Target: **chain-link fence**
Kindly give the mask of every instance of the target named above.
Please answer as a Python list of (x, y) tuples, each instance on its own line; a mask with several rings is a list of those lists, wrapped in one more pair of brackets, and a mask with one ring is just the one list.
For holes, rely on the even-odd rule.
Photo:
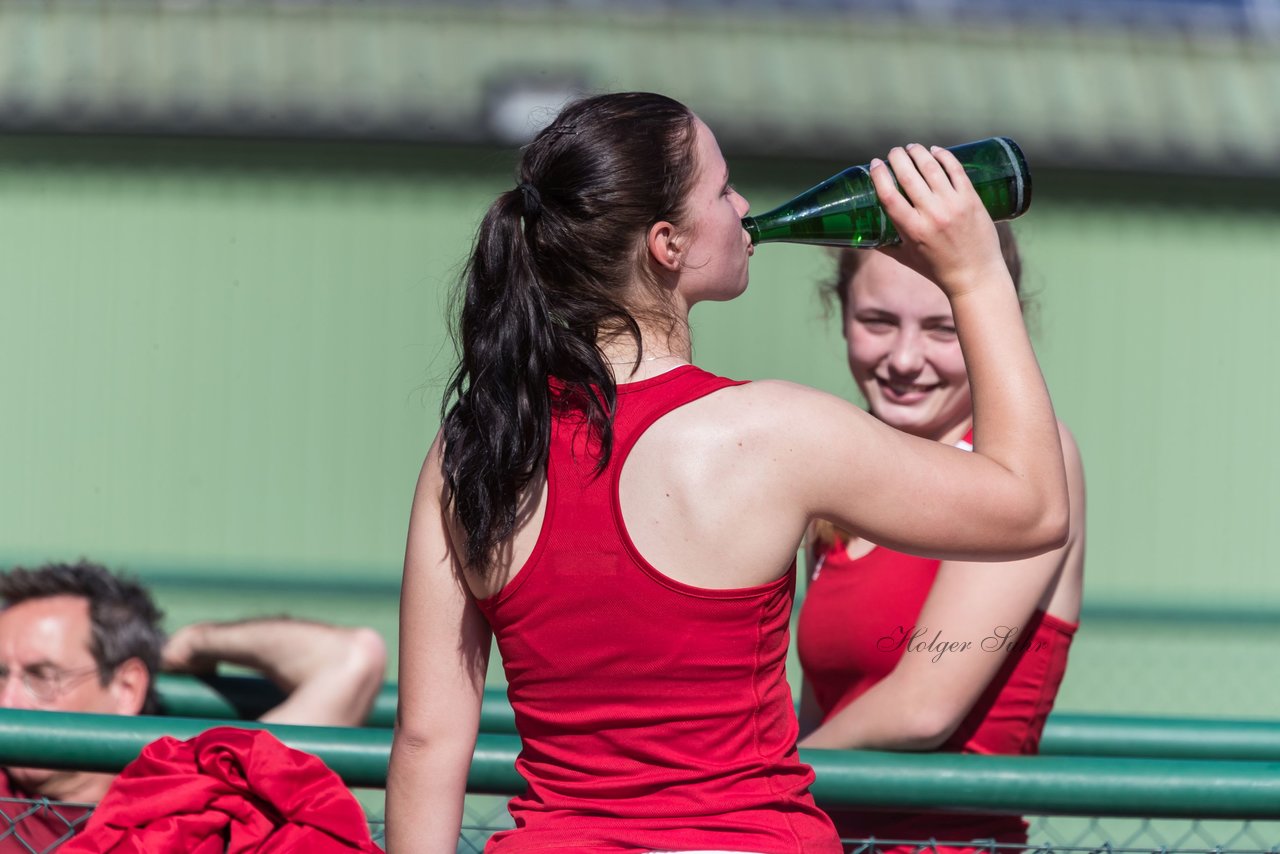
[[(83, 828), (94, 810), (92, 805), (14, 798), (0, 798), (0, 854), (47, 854), (54, 851)], [(498, 830), (513, 826), (505, 806), (505, 797), (472, 796), (467, 799), (457, 852), (481, 852), (490, 836)], [(368, 820), (373, 841), (382, 845), (385, 839), (385, 820), (380, 816)]]
[[(1232, 852), (1280, 852), (1280, 823), (1272, 821), (1185, 819), (1130, 819), (1103, 817), (1038, 816), (1029, 819), (1028, 848), (1045, 852), (1100, 851), (1114, 852), (1213, 852), (1217, 854)], [(1012, 850), (1023, 846), (1007, 846)]]
[[(847, 849), (854, 854), (941, 854), (940, 849), (969, 848), (994, 854), (1209, 854), (1277, 854), (1280, 850), (1280, 822), (1273, 821), (1133, 818), (1058, 816), (1030, 816), (1027, 844), (919, 839), (844, 839)], [(478, 854), (494, 831), (513, 827), (504, 796), (469, 796), (465, 803), (458, 854)], [(385, 824), (381, 817), (369, 821), (376, 842), (382, 842)]]
[[(1280, 851), (1280, 822), (1243, 820), (1233, 821), (1151, 819), (1122, 819), (1103, 817), (1038, 816), (1029, 818), (1028, 844), (921, 839), (845, 839), (846, 849), (851, 854), (947, 854), (961, 848), (992, 854), (1225, 854), (1275, 854)], [(0, 853), (48, 854), (72, 837), (91, 815), (92, 806), (2, 797), (0, 807)], [(512, 825), (502, 796), (469, 796), (464, 809), (463, 826), (457, 850), (460, 854), (480, 853), (491, 834)], [(369, 819), (374, 841), (383, 844), (386, 824), (381, 817)]]
[[(492, 834), (500, 830), (512, 827), (513, 823), (506, 808), (507, 798), (503, 796), (470, 795), (465, 799), (461, 830), (457, 850), (458, 854), (479, 854)], [(385, 831), (385, 821), (382, 816), (370, 817), (370, 828), (374, 841), (384, 845)]]
[(1225, 821), (1148, 819), (1115, 819), (1103, 817), (1038, 816), (1029, 819), (1028, 843), (1024, 844), (988, 842), (906, 839), (870, 839), (846, 840), (846, 850), (853, 854), (941, 854), (961, 848), (992, 854), (1175, 854), (1251, 854), (1280, 851), (1280, 823), (1264, 821)]
[(42, 854), (53, 851), (83, 828), (93, 810), (92, 805), (51, 801), (46, 799), (34, 800), (14, 798), (0, 798), (0, 852), (8, 853)]

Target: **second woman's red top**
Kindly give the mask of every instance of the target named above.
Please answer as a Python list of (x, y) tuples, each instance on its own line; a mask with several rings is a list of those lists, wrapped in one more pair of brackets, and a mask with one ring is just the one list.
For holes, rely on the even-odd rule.
[[(1068, 651), (1076, 626), (1039, 610), (1014, 634), (994, 625), (987, 636), (970, 638), (948, 636), (945, 626), (918, 626), (918, 619), (941, 562), (877, 547), (861, 558), (849, 558), (844, 544), (838, 542), (826, 551), (805, 597), (798, 624), (798, 651), (804, 672), (826, 721), (894, 670), (903, 655), (982, 655), (1006, 653), (1006, 660), (965, 719), (939, 751), (1009, 755), (1034, 754), (1064, 674)], [(1027, 825), (1017, 816), (851, 811), (832, 814), (843, 838), (956, 841), (993, 838), (1000, 842), (1025, 843)], [(967, 650), (944, 645), (969, 641)]]

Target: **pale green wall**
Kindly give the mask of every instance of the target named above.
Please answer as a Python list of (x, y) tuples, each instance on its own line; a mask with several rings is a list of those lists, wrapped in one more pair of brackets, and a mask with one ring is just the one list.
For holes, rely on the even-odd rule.
[[(445, 295), (487, 199), (510, 183), (511, 152), (238, 142), (11, 138), (0, 142), (0, 267), (3, 271), (0, 448), (0, 558), (7, 562), (91, 556), (153, 577), (214, 574), (221, 592), (162, 586), (173, 621), (274, 609), (374, 624), (394, 639), (394, 596), (413, 478), (436, 424), (440, 385), (452, 364), (443, 318)], [(1280, 604), (1280, 547), (1275, 529), (1280, 409), (1273, 387), (1280, 207), (1266, 201), (1274, 186), (1196, 186), (1194, 204), (1164, 205), (1174, 179), (1118, 179), (1109, 188), (1097, 175), (1039, 177), (1033, 211), (1019, 223), (1036, 310), (1037, 341), (1060, 414), (1078, 434), (1089, 478), (1089, 597), (1090, 601)], [(694, 313), (697, 356), (712, 370), (740, 377), (785, 377), (850, 395), (837, 329), (821, 318), (813, 282), (827, 267), (821, 249), (779, 246), (757, 253), (749, 293), (735, 304), (700, 306)], [(1131, 628), (1120, 647), (1114, 620), (1080, 639), (1064, 696), (1068, 708), (1136, 707), (1129, 672), (1206, 659), (1196, 678), (1215, 679), (1211, 659), (1230, 658), (1242, 673), (1265, 665), (1257, 633), (1174, 632), (1185, 648), (1171, 661), (1167, 637)], [(739, 162), (730, 156), (738, 186), (763, 209), (833, 171), (837, 164)], [(1211, 681), (1172, 710), (1266, 713), (1271, 693), (1240, 704)], [(306, 593), (310, 578), (334, 585), (373, 586), (369, 598)], [(245, 583), (263, 575), (295, 577), (304, 596)]]
[[(485, 182), (449, 168), (349, 172), (325, 155), (313, 159), (306, 148), (269, 148), (237, 166), (233, 143), (199, 147), (193, 161), (183, 144), (138, 145), (139, 155), (101, 156), (90, 144), (59, 143), (48, 158), (0, 157), (0, 232), (5, 235), (4, 387), (10, 404), (0, 432), (4, 471), (24, 488), (5, 491), (3, 548), (12, 556), (37, 557), (84, 553), (140, 565), (306, 569), (395, 577), (417, 462), (432, 434), (439, 395), (434, 385), (449, 366), (439, 293), (472, 232)], [(124, 153), (132, 144), (115, 140), (108, 148)]]

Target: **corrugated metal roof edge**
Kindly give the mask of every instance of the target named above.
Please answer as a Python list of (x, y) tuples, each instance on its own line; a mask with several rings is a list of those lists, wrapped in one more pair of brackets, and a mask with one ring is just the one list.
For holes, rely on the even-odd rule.
[(730, 153), (822, 157), (837, 151), (872, 150), (925, 135), (947, 144), (1001, 132), (1016, 137), (1047, 165), (1079, 168), (1246, 175), (1275, 174), (1280, 137), (1280, 51), (1274, 45), (1210, 33), (1201, 38), (1140, 32), (1015, 26), (925, 27), (885, 19), (743, 18), (705, 12), (665, 19), (651, 15), (593, 14), (580, 10), (501, 10), (377, 3), (338, 7), (323, 3), (283, 10), (278, 6), (167, 7), (151, 2), (121, 2), (104, 10), (92, 4), (6, 4), (0, 11), (0, 128), (20, 131), (194, 134), (416, 140), (469, 143), (511, 141), (512, 128), (502, 123), (504, 105), (527, 117), (529, 106), (584, 89), (651, 88), (681, 97), (709, 120)]

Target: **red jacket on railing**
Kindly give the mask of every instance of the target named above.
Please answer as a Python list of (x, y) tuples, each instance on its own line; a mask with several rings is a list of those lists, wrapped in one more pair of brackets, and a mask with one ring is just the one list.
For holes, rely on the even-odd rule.
[(79, 836), (62, 846), (57, 854), (111, 854), (172, 852), (246, 854), (253, 852), (332, 854), (382, 851), (372, 840), (361, 807), (335, 773), (314, 755), (286, 747), (267, 731), (215, 727), (185, 742), (166, 736), (151, 743), (119, 775)]

